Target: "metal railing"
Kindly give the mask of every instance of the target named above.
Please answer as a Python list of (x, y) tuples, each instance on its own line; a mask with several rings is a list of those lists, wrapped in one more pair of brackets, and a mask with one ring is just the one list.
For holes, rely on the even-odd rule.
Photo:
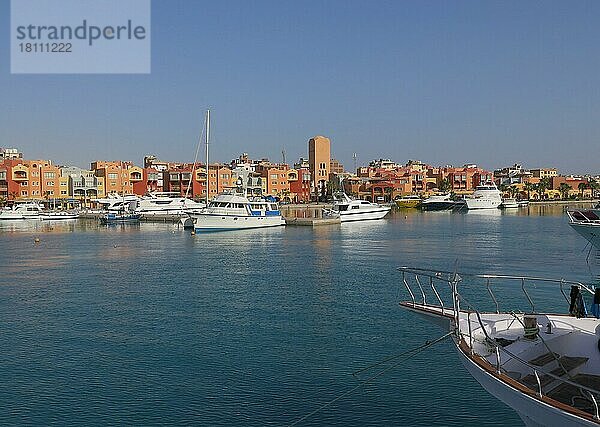
[[(460, 285), (472, 288), (477, 288), (476, 279), (484, 280), (483, 286), (487, 292), (495, 309), (495, 313), (500, 313), (500, 305), (497, 298), (492, 289), (494, 281), (513, 282), (519, 286), (532, 312), (535, 313), (536, 305), (526, 285), (541, 283), (546, 283), (557, 285), (565, 300), (571, 303), (564, 289), (565, 286), (576, 286), (579, 290), (594, 295), (594, 288), (581, 282), (558, 279), (512, 275), (484, 274), (470, 274), (410, 267), (401, 267), (397, 269), (402, 273), (402, 281), (410, 296), (413, 307), (420, 305), (426, 305), (427, 296), (424, 288), (421, 283), (423, 278), (428, 278), (431, 289), (439, 305), (429, 307), (436, 307), (441, 310), (442, 316), (448, 313), (436, 284), (446, 286), (452, 300), (452, 315), (454, 322), (454, 332), (457, 340), (464, 339), (468, 344), (470, 353), (475, 355), (474, 342), (474, 335), (480, 329), (490, 354), (481, 356), (490, 362), (487, 357), (495, 357), (494, 369), (499, 374), (504, 373), (503, 365), (509, 361), (513, 361), (524, 367), (523, 372), (531, 372), (537, 385), (537, 394), (539, 398), (546, 396), (540, 375), (554, 383), (570, 385), (579, 391), (580, 395), (575, 397), (586, 399), (590, 404), (591, 411), (583, 410), (591, 414), (595, 420), (600, 420), (600, 413), (597, 396), (600, 396), (600, 391), (573, 381), (569, 373), (545, 341), (542, 336), (538, 334), (545, 347), (562, 369), (567, 378), (550, 372), (545, 372), (535, 365), (523, 359), (505, 348), (490, 336), (482, 319), (481, 314), (459, 291)], [(414, 283), (421, 293), (422, 303), (417, 301), (409, 279), (414, 275)], [(461, 314), (466, 317), (468, 325), (467, 337), (460, 329)], [(524, 327), (526, 326), (515, 312), (507, 312), (513, 319), (512, 323), (517, 320)], [(473, 314), (476, 318), (475, 324), (479, 325), (473, 330), (471, 318)], [(468, 309), (461, 313), (460, 309), (461, 301)], [(469, 283), (464, 283), (466, 278), (470, 279)], [(570, 406), (576, 406), (571, 402)]]

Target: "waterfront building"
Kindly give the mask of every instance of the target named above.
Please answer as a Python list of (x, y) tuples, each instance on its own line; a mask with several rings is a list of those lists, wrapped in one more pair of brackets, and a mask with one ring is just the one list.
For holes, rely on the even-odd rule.
[(331, 158), (330, 153), (330, 140), (323, 136), (316, 136), (308, 140), (309, 156), (309, 164), (312, 180), (312, 193), (316, 199), (326, 197), (327, 193), (327, 184), (329, 180), (330, 166), (330, 162)]
[(533, 178), (540, 178), (538, 179), (551, 178), (557, 176), (558, 176), (558, 170), (555, 168), (540, 168), (536, 169), (531, 169), (530, 171), (532, 175)]
[(14, 148), (4, 148), (0, 147), (0, 161), (5, 159), (14, 160), (22, 159), (23, 155), (18, 149)]
[(290, 192), (292, 193), (293, 197), (292, 201), (296, 203), (306, 203), (310, 202), (311, 194), (311, 180), (310, 169), (307, 167), (299, 167), (301, 168), (292, 169), (296, 172), (295, 175), (295, 180), (292, 174), (288, 175), (288, 179), (290, 188)]
[(73, 166), (60, 168), (61, 177), (60, 180), (60, 198), (67, 196), (78, 200), (82, 206), (87, 206), (89, 200), (103, 197), (99, 191), (103, 186), (99, 177), (96, 176), (93, 170), (88, 170)]
[(104, 182), (104, 194), (98, 194), (99, 198), (109, 194), (134, 194), (134, 184), (143, 181), (143, 169), (135, 165), (130, 161), (96, 161), (91, 163), (91, 169), (94, 173), (96, 177), (101, 178)]
[(290, 189), (290, 185), (288, 178), (289, 165), (285, 164), (275, 164), (264, 160), (255, 166), (255, 172), (259, 174), (263, 179), (263, 186), (264, 194), (282, 198), (287, 196), (289, 199)]
[(533, 174), (529, 171), (523, 168), (521, 164), (515, 163), (513, 166), (507, 167), (495, 170), (493, 174), (495, 183), (499, 186), (503, 185), (507, 185), (522, 184), (528, 181), (529, 178), (533, 177)]
[(33, 200), (46, 201), (60, 197), (60, 171), (58, 167), (53, 165), (50, 160), (25, 160), (20, 159), (4, 159), (0, 161), (0, 196), (7, 200)]

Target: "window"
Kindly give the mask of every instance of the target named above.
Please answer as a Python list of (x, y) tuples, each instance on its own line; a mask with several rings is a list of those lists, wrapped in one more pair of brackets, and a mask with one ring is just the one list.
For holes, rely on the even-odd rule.
[(25, 190), (23, 190), (22, 192), (21, 190), (21, 195), (23, 196), (27, 196), (28, 194), (29, 193)]
[(53, 186), (55, 185), (54, 181), (47, 181), (46, 184), (48, 186)]
[(47, 179), (52, 179), (56, 177), (56, 176), (55, 172), (44, 172), (44, 178)]
[(108, 176), (109, 179), (116, 180), (118, 178), (118, 174), (116, 173), (109, 173)]
[(278, 175), (276, 174), (271, 174), (271, 179), (277, 179)]
[(67, 195), (67, 191), (65, 190), (61, 190), (61, 195)]
[(28, 182), (27, 181), (23, 181), (22, 183), (21, 181), (21, 186), (25, 186), (24, 187), (28, 186)]
[(68, 183), (64, 181), (63, 181), (59, 183), (61, 184), (59, 185), (63, 186), (67, 186)]

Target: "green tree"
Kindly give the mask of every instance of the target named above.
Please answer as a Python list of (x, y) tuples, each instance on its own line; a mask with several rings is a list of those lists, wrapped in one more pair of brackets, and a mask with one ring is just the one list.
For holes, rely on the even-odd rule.
[(572, 187), (568, 184), (563, 182), (563, 183), (560, 184), (559, 189), (561, 196), (563, 199), (567, 199), (570, 191), (572, 190)]
[(596, 197), (598, 192), (599, 189), (600, 191), (600, 183), (597, 181), (592, 179), (589, 183), (589, 187), (591, 188), (592, 192), (592, 197)]
[(583, 196), (584, 190), (588, 188), (588, 183), (584, 182), (582, 182), (578, 184), (578, 190), (579, 188), (581, 198), (583, 198)]
[(438, 187), (441, 192), (446, 193), (450, 191), (452, 187), (450, 180), (447, 178), (445, 178), (441, 180)]
[(6, 205), (7, 199), (6, 197), (2, 196), (0, 196), (0, 207), (4, 207)]
[(13, 191), (9, 193), (9, 200), (13, 199), (11, 200), (15, 201), (18, 196), (18, 192), (14, 191)]
[(525, 191), (527, 192), (527, 198), (530, 199), (530, 192), (535, 190), (535, 185), (529, 182), (525, 182), (523, 186)]
[(515, 185), (511, 185), (508, 189), (508, 191), (510, 195), (511, 198), (516, 198), (519, 192), (519, 190), (517, 186)]
[(546, 177), (541, 179), (540, 180), (536, 185), (536, 188), (538, 192), (540, 200), (544, 199), (546, 190), (550, 188), (550, 179)]

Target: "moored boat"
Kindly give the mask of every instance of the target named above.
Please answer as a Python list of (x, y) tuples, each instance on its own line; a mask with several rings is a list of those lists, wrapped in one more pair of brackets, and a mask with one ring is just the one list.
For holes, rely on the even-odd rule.
[(19, 203), (14, 205), (11, 209), (7, 209), (0, 211), (0, 220), (36, 220), (41, 219), (43, 212), (42, 206), (37, 203), (33, 202), (28, 202), (26, 203)]
[(493, 182), (485, 184), (477, 186), (472, 196), (466, 199), (466, 205), (468, 209), (495, 209), (499, 207), (502, 202), (502, 197), (501, 193)]
[(384, 206), (364, 200), (360, 200), (352, 199), (344, 193), (341, 193), (334, 203), (331, 209), (323, 210), (325, 215), (336, 217), (340, 217), (340, 222), (345, 222), (383, 219), (390, 211), (392, 207)]
[(426, 211), (434, 211), (449, 210), (453, 209), (459, 205), (457, 201), (451, 199), (451, 195), (448, 193), (446, 194), (439, 194), (433, 195), (428, 198), (423, 200), (420, 206), (421, 210)]
[(507, 209), (515, 209), (519, 207), (519, 204), (517, 200), (513, 198), (505, 198), (500, 205), (500, 208)]
[(250, 200), (244, 195), (233, 190), (220, 194), (211, 201), (207, 207), (200, 211), (190, 211), (188, 213), (193, 222), (196, 232), (211, 231), (217, 231), (274, 227), (285, 225), (285, 221), (281, 214), (277, 202), (263, 197)]
[(418, 208), (421, 204), (422, 200), (420, 196), (416, 195), (407, 195), (409, 196), (405, 196), (395, 199), (396, 206), (399, 208)]
[(45, 212), (42, 214), (40, 219), (46, 221), (69, 220), (79, 219), (79, 213), (72, 211), (51, 211), (49, 212)]
[[(600, 382), (600, 353), (598, 349), (598, 331), (600, 327), (600, 290), (581, 282), (533, 277), (483, 274), (479, 275), (406, 267), (402, 267), (403, 282), (410, 296), (410, 301), (401, 302), (401, 306), (448, 330), (463, 365), (485, 390), (515, 410), (527, 426), (597, 426), (599, 422)], [(540, 310), (539, 301), (532, 300), (532, 289), (544, 289), (548, 292), (552, 286), (560, 299), (565, 298), (565, 313), (556, 314), (556, 304), (551, 302), (548, 310)], [(482, 311), (470, 302), (483, 303), (485, 295), (489, 301), (488, 307), (496, 307), (491, 311)], [(510, 300), (518, 305), (502, 311), (499, 302)], [(522, 299), (515, 299), (514, 289), (522, 290)], [(587, 302), (591, 302), (590, 309), (594, 316), (586, 317)]]
[(595, 247), (600, 250), (600, 206), (597, 206), (592, 209), (570, 209), (566, 211), (569, 218), (569, 225)]
[(108, 224), (131, 223), (135, 223), (139, 222), (141, 215), (136, 213), (130, 212), (123, 212), (119, 213), (117, 212), (110, 212), (100, 217), (100, 222), (104, 224)]

